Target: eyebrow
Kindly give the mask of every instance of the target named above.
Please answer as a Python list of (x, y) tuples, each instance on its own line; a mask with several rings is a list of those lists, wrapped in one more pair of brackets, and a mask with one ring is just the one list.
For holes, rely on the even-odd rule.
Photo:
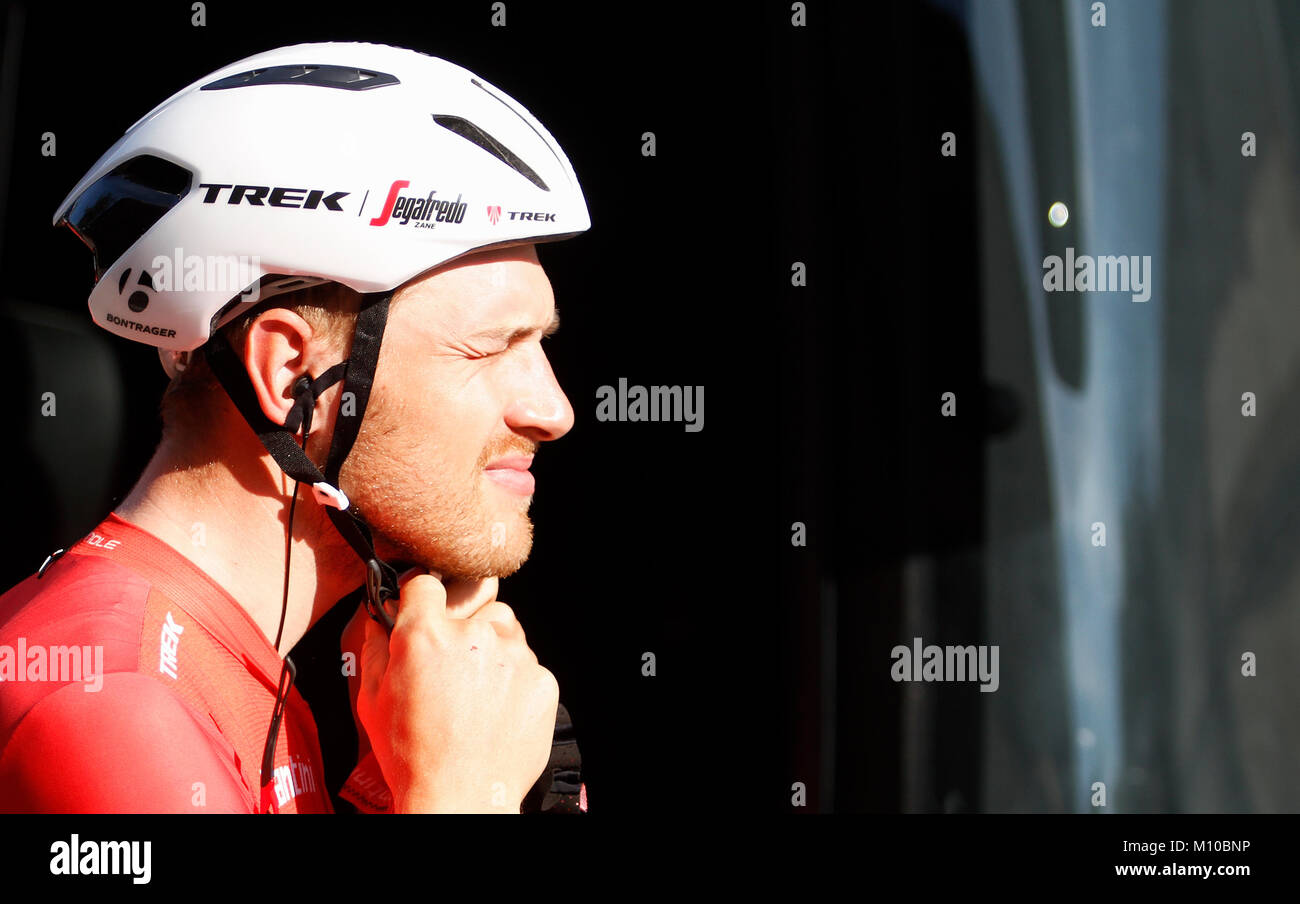
[[(504, 326), (495, 328), (489, 328), (478, 332), (474, 336), (510, 343), (520, 340), (535, 332), (536, 327), (516, 327)], [(542, 331), (543, 338), (552, 336), (560, 327), (560, 316), (557, 306), (548, 325)]]

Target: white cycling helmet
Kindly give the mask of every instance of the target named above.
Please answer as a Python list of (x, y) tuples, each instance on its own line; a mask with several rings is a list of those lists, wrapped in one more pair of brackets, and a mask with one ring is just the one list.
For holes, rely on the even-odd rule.
[[(381, 601), (397, 594), (395, 568), (375, 555), (368, 525), (336, 484), (365, 411), (393, 290), (424, 272), (477, 249), (563, 239), (589, 229), (590, 217), (573, 169), (557, 142), (527, 110), (494, 86), (457, 65), (410, 50), (364, 43), (318, 43), (279, 48), (228, 65), (182, 89), (133, 125), (98, 161), (61, 204), (53, 220), (72, 229), (94, 253), (96, 281), (88, 302), (94, 322), (115, 334), (155, 346), (170, 375), (176, 372), (176, 356), (200, 348), (230, 398), (281, 468), (296, 481), (306, 482), (367, 567), (366, 600), (372, 616), (392, 627)], [(295, 406), (283, 425), (272, 423), (259, 408), (242, 364), (219, 328), (265, 298), (326, 281), (338, 282), (364, 294), (349, 359), (295, 384)], [(316, 396), (339, 380), (354, 397), (353, 415), (337, 418), (328, 459), (320, 468), (306, 456), (294, 436), (307, 433)]]
[(97, 162), (61, 204), (53, 221), (68, 225), (95, 253), (96, 284), (88, 300), (94, 323), (120, 336), (156, 346), (170, 374), (175, 372), (168, 351), (190, 351), (205, 343), (220, 327), (260, 300), (319, 281), (336, 281), (362, 293), (386, 291), (460, 255), (487, 247), (566, 238), (589, 229), (590, 220), (579, 184), (563, 151), (541, 123), (505, 93), (460, 66), (415, 51), (365, 43), (319, 43), (278, 48), (228, 65), (182, 89), (133, 125)]

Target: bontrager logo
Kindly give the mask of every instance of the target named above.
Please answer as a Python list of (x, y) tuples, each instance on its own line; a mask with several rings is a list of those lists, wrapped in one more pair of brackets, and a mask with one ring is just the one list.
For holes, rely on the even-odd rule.
[(437, 222), (462, 223), (467, 207), (459, 194), (455, 201), (434, 199), (435, 191), (430, 191), (426, 197), (400, 195), (401, 190), (409, 187), (409, 180), (397, 180), (392, 183), (380, 214), (370, 220), (370, 226), (383, 226), (394, 220), (403, 225), (413, 224), (415, 228), (433, 228)]
[(78, 834), (72, 834), (69, 841), (56, 841), (49, 847), (53, 856), (50, 862), (50, 873), (57, 876), (100, 875), (130, 875), (134, 884), (149, 884), (151, 877), (151, 841), (80, 841)]
[(331, 191), (316, 189), (278, 187), (235, 184), (200, 183), (199, 188), (207, 190), (202, 200), (203, 204), (215, 204), (223, 190), (230, 189), (226, 203), (230, 205), (245, 203), (254, 206), (266, 206), (286, 208), (297, 208), (310, 210), (320, 208), (333, 211), (343, 211), (340, 201), (351, 192), (345, 191)]
[(108, 312), (105, 319), (110, 323), (139, 332), (143, 332), (158, 336), (170, 338), (176, 335), (175, 330), (124, 319)]
[(161, 634), (159, 671), (175, 679), (179, 678), (177, 673), (178, 663), (178, 648), (180, 636), (184, 629), (174, 621), (172, 614), (169, 610), (166, 615)]

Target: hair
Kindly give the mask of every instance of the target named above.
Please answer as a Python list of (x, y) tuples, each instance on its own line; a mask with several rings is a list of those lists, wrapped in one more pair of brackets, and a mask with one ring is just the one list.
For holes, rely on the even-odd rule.
[[(344, 358), (350, 352), (351, 340), (362, 298), (361, 294), (337, 282), (327, 282), (282, 295), (255, 306), (221, 328), (236, 353), (243, 354), (249, 329), (260, 315), (276, 307), (291, 310), (308, 322), (314, 332), (340, 348)], [(226, 393), (200, 348), (190, 354), (187, 366), (170, 381), (161, 399), (160, 408), (164, 436), (195, 435), (213, 427), (212, 413)]]

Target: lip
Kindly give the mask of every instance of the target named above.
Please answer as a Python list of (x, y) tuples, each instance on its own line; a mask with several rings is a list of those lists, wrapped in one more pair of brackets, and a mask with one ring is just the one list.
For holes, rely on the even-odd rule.
[(500, 459), (485, 467), (484, 472), (488, 478), (504, 488), (521, 495), (532, 495), (535, 488), (535, 479), (528, 469), (532, 463), (533, 455), (515, 456)]
[(535, 456), (531, 455), (521, 455), (511, 456), (499, 459), (487, 465), (484, 470), (506, 469), (529, 470)]

